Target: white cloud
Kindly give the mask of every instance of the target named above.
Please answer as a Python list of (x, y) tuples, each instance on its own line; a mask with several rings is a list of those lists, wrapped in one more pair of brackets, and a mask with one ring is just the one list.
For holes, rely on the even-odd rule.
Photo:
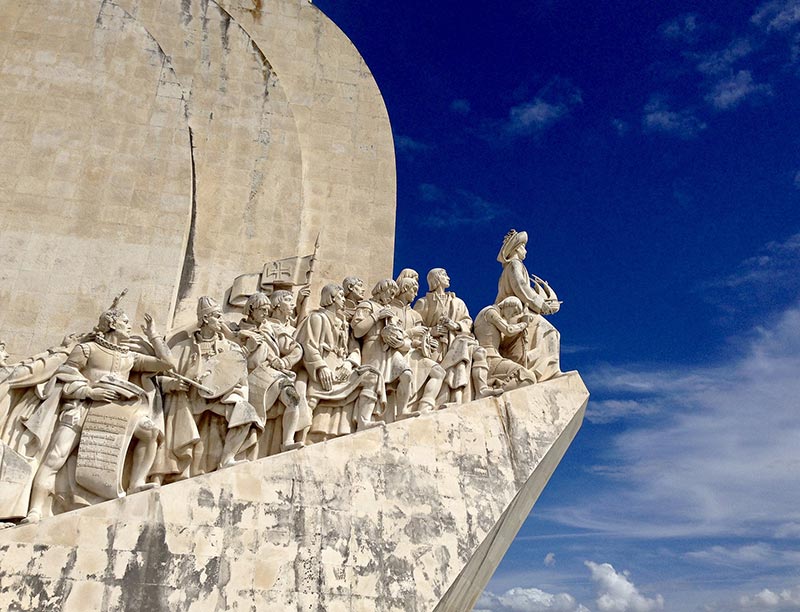
[(753, 46), (749, 39), (743, 38), (736, 38), (725, 49), (715, 52), (702, 54), (695, 56), (698, 60), (696, 67), (699, 72), (708, 75), (719, 75), (730, 71), (734, 63), (743, 58), (749, 55), (753, 52)]
[(687, 558), (716, 565), (727, 566), (733, 565), (750, 566), (754, 565), (760, 568), (773, 567), (786, 567), (790, 568), (797, 567), (800, 563), (800, 552), (792, 550), (783, 550), (774, 548), (770, 543), (758, 542), (759, 543), (745, 545), (735, 548), (720, 546), (713, 546), (706, 549), (685, 553)]
[(768, 538), (800, 520), (796, 491), (800, 490), (800, 419), (797, 411), (800, 382), (800, 305), (787, 309), (778, 319), (755, 329), (748, 336), (732, 340), (736, 357), (715, 366), (689, 366), (680, 369), (606, 368), (586, 372), (587, 387), (604, 399), (655, 399), (663, 408), (656, 420), (646, 426), (625, 430), (614, 438), (607, 452), (612, 467), (607, 478), (600, 471), (595, 495), (575, 499), (572, 505), (540, 509), (540, 516), (575, 527), (622, 536), (650, 538), (705, 536)]
[(566, 79), (553, 79), (548, 85), (541, 89), (533, 99), (515, 106), (510, 109), (508, 118), (504, 127), (505, 132), (514, 136), (528, 135), (543, 131), (568, 115), (571, 110), (582, 103), (582, 94), (580, 90)]
[(713, 105), (717, 110), (724, 110), (736, 107), (746, 98), (756, 95), (772, 95), (772, 88), (766, 84), (758, 84), (754, 82), (751, 72), (747, 70), (741, 70), (736, 74), (717, 82), (712, 89), (705, 97), (706, 101)]
[(476, 605), (476, 609), (472, 612), (478, 612), (482, 610), (486, 612), (590, 612), (587, 608), (576, 601), (574, 597), (566, 593), (551, 594), (536, 588), (523, 588), (515, 587), (500, 595), (496, 595), (488, 591), (484, 592)]
[(800, 22), (800, 0), (772, 0), (759, 6), (751, 18), (753, 23), (769, 31), (784, 31), (789, 29)]
[(652, 598), (648, 598), (641, 594), (637, 588), (624, 573), (617, 573), (611, 564), (607, 563), (599, 564), (586, 560), (585, 565), (590, 569), (592, 581), (596, 583), (597, 593), (596, 605), (600, 612), (650, 612), (664, 609), (664, 598), (659, 594)]
[(471, 106), (469, 101), (465, 99), (456, 99), (451, 102), (450, 106), (450, 110), (458, 114), (466, 115), (471, 112)]
[(642, 121), (644, 131), (666, 133), (675, 135), (681, 138), (688, 139), (693, 137), (706, 128), (706, 124), (701, 121), (689, 110), (677, 111), (671, 110), (661, 98), (654, 97), (645, 105)]
[(625, 400), (615, 399), (606, 400), (590, 401), (586, 413), (586, 419), (595, 424), (605, 424), (613, 422), (623, 418), (634, 416), (651, 415), (659, 411), (659, 407), (653, 403), (630, 399)]
[(697, 39), (700, 29), (698, 17), (695, 13), (689, 13), (677, 17), (662, 24), (659, 28), (660, 33), (664, 38), (688, 42), (693, 42)]
[(556, 562), (555, 553), (551, 552), (548, 552), (545, 557), (543, 562), (546, 567), (550, 567), (554, 566)]
[(493, 203), (466, 189), (457, 189), (451, 192), (433, 184), (423, 183), (419, 185), (420, 198), (431, 205), (427, 216), (420, 217), (421, 221), (436, 227), (449, 227), (456, 225), (485, 223), (493, 220), (503, 212), (504, 208), (497, 204)]
[(407, 136), (395, 134), (394, 139), (395, 145), (398, 151), (411, 155), (424, 152), (429, 150), (432, 148), (429, 144), (419, 141)]
[(764, 589), (757, 594), (752, 596), (742, 596), (739, 601), (740, 610), (752, 610), (762, 612), (768, 610), (790, 610), (795, 611), (800, 609), (800, 586), (793, 589), (784, 589), (778, 592), (774, 592), (768, 589)]

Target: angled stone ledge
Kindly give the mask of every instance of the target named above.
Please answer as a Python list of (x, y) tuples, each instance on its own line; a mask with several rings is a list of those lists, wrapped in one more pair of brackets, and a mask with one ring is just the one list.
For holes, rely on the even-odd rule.
[(0, 610), (141, 610), (377, 611), (469, 611), (581, 425), (589, 394), (576, 372), (538, 385), (323, 443), (48, 519), (37, 526), (24, 526), (0, 532)]

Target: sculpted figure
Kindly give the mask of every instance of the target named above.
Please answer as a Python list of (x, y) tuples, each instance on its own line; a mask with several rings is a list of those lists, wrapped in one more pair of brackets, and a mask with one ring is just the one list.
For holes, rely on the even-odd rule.
[(358, 431), (384, 424), (373, 419), (374, 412), (382, 410), (386, 402), (382, 378), (378, 370), (368, 365), (362, 365), (358, 344), (349, 332), (349, 327), (343, 316), (345, 300), (343, 288), (332, 283), (323, 287), (320, 300), (321, 307), (311, 313), (298, 327), (296, 337), (303, 349), (303, 362), (305, 370), (299, 376), (307, 386), (307, 399), (313, 413), (313, 419), (310, 435), (316, 441), (352, 432), (353, 420)]
[(222, 310), (215, 300), (206, 296), (199, 298), (197, 308), (197, 328), (186, 337), (175, 337), (172, 350), (180, 378), (162, 377), (160, 382), (165, 395), (166, 430), (165, 443), (154, 470), (165, 480), (178, 480), (223, 468), (245, 460), (247, 454), (257, 442), (258, 436), (263, 429), (263, 421), (256, 410), (248, 401), (248, 377), (247, 362), (242, 349), (237, 343), (227, 338), (223, 330), (230, 331), (222, 319)]
[(530, 275), (523, 262), (527, 254), (526, 246), (528, 241), (528, 233), (512, 230), (506, 235), (497, 259), (504, 266), (499, 282), (495, 305), (510, 296), (517, 297), (529, 313), (533, 314), (533, 319), (526, 331), (502, 349), (504, 355), (535, 372), (538, 381), (546, 380), (560, 374), (560, 334), (542, 315), (554, 314), (561, 307), (554, 293), (544, 281)]
[[(302, 443), (295, 443), (295, 433), (309, 427), (311, 423), (310, 412), (305, 401), (295, 387), (296, 374), (292, 370), (302, 359), (302, 349), (287, 330), (292, 327), (288, 322), (294, 310), (294, 301), (291, 292), (281, 290), (272, 294), (272, 300), (262, 293), (251, 294), (244, 307), (244, 317), (239, 325), (238, 336), (247, 356), (249, 400), (264, 423), (264, 432), (259, 436), (258, 448), (255, 459), (300, 447)], [(281, 331), (279, 323), (272, 324), (267, 316), (274, 305), (280, 311), (276, 314), (284, 319), (286, 327)]]
[[(52, 497), (55, 487), (56, 475), (79, 444), (85, 419), (91, 406), (96, 403), (112, 403), (124, 400), (123, 389), (136, 388), (128, 381), (131, 371), (154, 372), (169, 370), (173, 365), (170, 353), (162, 337), (157, 334), (152, 317), (146, 314), (143, 328), (157, 356), (151, 356), (130, 349), (125, 343), (131, 336), (131, 325), (127, 315), (117, 306), (124, 292), (109, 309), (102, 313), (91, 339), (75, 345), (65, 364), (58, 369), (56, 376), (63, 385), (61, 394), (63, 403), (61, 412), (44, 459), (35, 476), (32, 489), (29, 512), (24, 522), (35, 523), (51, 511)], [(146, 411), (147, 406), (143, 403), (133, 434), (137, 441), (134, 451), (129, 490), (133, 493), (156, 485), (146, 480), (156, 455), (157, 445), (161, 432)], [(144, 391), (140, 389), (140, 399), (145, 397)]]
[(496, 305), (489, 306), (481, 310), (475, 319), (474, 328), (475, 334), (480, 346), (486, 350), (489, 369), (489, 384), (501, 386), (506, 391), (533, 384), (537, 381), (535, 375), (520, 364), (501, 356), (501, 344), (512, 341), (527, 329), (534, 316), (529, 313), (524, 313), (522, 303), (514, 296), (506, 298)]
[(343, 281), (342, 286), (344, 291), (345, 303), (343, 311), (345, 320), (350, 323), (357, 306), (365, 299), (366, 291), (363, 281), (359, 278), (354, 276), (348, 276)]
[(446, 374), (444, 370), (432, 357), (438, 349), (438, 342), (432, 337), (428, 328), (424, 326), (421, 315), (410, 307), (418, 292), (418, 282), (413, 276), (405, 276), (398, 282), (398, 293), (392, 303), (392, 308), (400, 325), (410, 339), (412, 348), (407, 357), (413, 376), (413, 388), (415, 392), (410, 403), (418, 412), (427, 412), (434, 409)]
[(439, 353), (437, 359), (446, 372), (445, 382), (439, 403), (461, 403), (472, 399), (473, 392), (478, 397), (497, 395), (497, 391), (488, 386), (488, 368), (485, 350), (479, 347), (477, 342), (471, 333), (472, 321), (465, 303), (452, 292), (446, 291), (450, 284), (450, 278), (444, 268), (433, 268), (427, 275), (429, 292), (417, 301), (413, 308), (421, 315), (424, 325), (430, 328), (432, 336), (439, 342)]
[[(0, 481), (3, 487), (3, 494), (0, 500), (0, 520), (22, 518), (28, 513), (32, 481), (47, 449), (57, 421), (61, 387), (54, 375), (66, 361), (77, 340), (75, 334), (64, 338), (61, 345), (50, 349), (17, 363), (9, 363), (4, 343), (0, 342), (0, 462), (0, 473), (7, 473), (7, 465), (16, 465), (14, 483)], [(11, 523), (0, 523), (0, 526), (11, 526)]]
[(401, 419), (410, 416), (409, 404), (412, 393), (413, 374), (405, 355), (411, 348), (411, 342), (402, 327), (398, 325), (394, 310), (389, 306), (399, 289), (392, 279), (385, 279), (376, 284), (372, 292), (372, 300), (365, 300), (358, 305), (351, 321), (353, 336), (362, 340), (362, 363), (373, 367), (381, 373), (386, 386), (396, 383), (395, 400), (396, 419)]

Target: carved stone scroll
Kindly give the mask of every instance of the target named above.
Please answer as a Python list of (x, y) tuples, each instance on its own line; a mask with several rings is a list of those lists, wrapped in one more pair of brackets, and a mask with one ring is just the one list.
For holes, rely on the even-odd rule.
[(123, 497), (125, 493), (122, 483), (122, 478), (126, 455), (142, 408), (141, 402), (124, 404), (120, 403), (94, 404), (90, 408), (83, 427), (78, 453), (76, 472), (76, 482), (91, 492), (108, 499)]

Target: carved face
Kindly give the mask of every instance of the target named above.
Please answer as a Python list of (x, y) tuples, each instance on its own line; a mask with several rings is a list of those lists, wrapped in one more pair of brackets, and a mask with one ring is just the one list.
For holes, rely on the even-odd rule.
[(123, 313), (114, 319), (113, 329), (121, 338), (125, 339), (129, 338), (132, 331), (132, 327), (129, 319), (127, 314)]
[(222, 327), (222, 313), (221, 309), (216, 309), (211, 312), (203, 316), (203, 321), (206, 327), (216, 332), (221, 331)]
[(8, 352), (6, 351), (4, 343), (0, 343), (0, 365), (2, 365), (6, 363), (10, 356)]
[(354, 282), (350, 288), (349, 295), (352, 300), (357, 302), (363, 300), (366, 292), (364, 284), (361, 279), (357, 279), (355, 283)]
[(396, 291), (395, 287), (390, 285), (383, 291), (375, 295), (375, 300), (379, 303), (383, 305), (388, 305), (396, 295)]
[(526, 244), (521, 244), (517, 249), (515, 252), (520, 260), (524, 260), (527, 254)]
[(501, 307), (501, 312), (504, 318), (511, 319), (522, 313), (523, 309), (521, 303), (509, 303)]
[(444, 290), (450, 287), (450, 278), (446, 271), (447, 270), (443, 270), (439, 273), (438, 277), (440, 285)]
[(419, 285), (417, 281), (413, 281), (415, 282), (404, 284), (405, 288), (404, 292), (399, 296), (404, 302), (409, 303), (414, 300), (418, 293), (419, 289)]
[(345, 305), (345, 300), (344, 291), (340, 289), (335, 292), (333, 299), (333, 304), (336, 306), (337, 310), (343, 309)]
[(250, 317), (254, 323), (260, 324), (264, 322), (268, 317), (269, 311), (269, 305), (270, 304), (266, 303), (259, 306), (250, 309)]
[(290, 294), (284, 296), (280, 299), (276, 305), (276, 309), (280, 312), (284, 314), (289, 315), (293, 313), (295, 306), (294, 296)]

